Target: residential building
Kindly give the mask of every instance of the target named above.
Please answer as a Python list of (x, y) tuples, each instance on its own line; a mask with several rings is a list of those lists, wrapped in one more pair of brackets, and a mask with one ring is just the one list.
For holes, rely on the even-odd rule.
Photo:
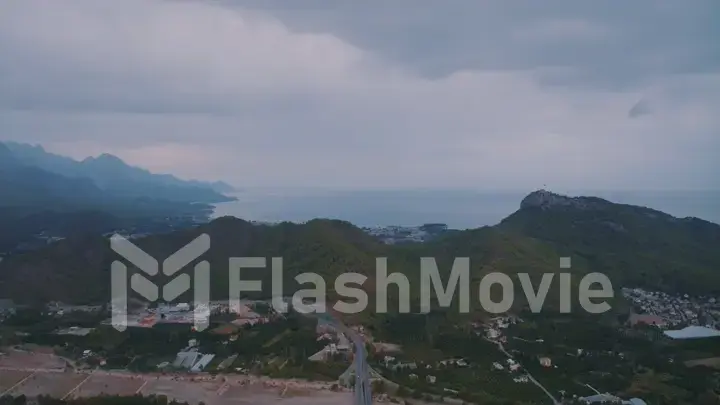
[(487, 330), (487, 335), (486, 333), (487, 338), (492, 339), (497, 339), (502, 334), (497, 329), (491, 328)]
[(638, 325), (643, 325), (654, 326), (663, 328), (667, 326), (667, 322), (661, 317), (657, 315), (647, 314), (636, 314), (634, 313), (630, 315), (628, 322), (634, 327)]
[(172, 364), (173, 368), (181, 368), (189, 370), (193, 367), (202, 356), (196, 349), (189, 349), (191, 350), (182, 351), (177, 354), (176, 358)]
[(194, 364), (190, 370), (192, 372), (202, 372), (207, 365), (214, 359), (215, 355), (213, 354), (205, 354), (200, 356), (202, 357)]

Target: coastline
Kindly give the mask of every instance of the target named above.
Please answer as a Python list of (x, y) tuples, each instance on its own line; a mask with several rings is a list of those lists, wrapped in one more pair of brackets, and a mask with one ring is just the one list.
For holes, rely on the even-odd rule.
[[(529, 192), (524, 190), (498, 191), (487, 191), (467, 189), (444, 190), (421, 189), (367, 190), (289, 188), (249, 188), (233, 194), (235, 201), (214, 204), (210, 220), (227, 215), (250, 221), (273, 222), (303, 222), (317, 218), (343, 219), (359, 226), (417, 226), (427, 223), (444, 223), (454, 229), (467, 229), (495, 225), (518, 209), (521, 201)], [(710, 222), (720, 223), (720, 190), (692, 191), (671, 190), (663, 191), (606, 191), (578, 191), (566, 193), (573, 196), (584, 195), (596, 196), (617, 203), (645, 206), (668, 213), (677, 217), (697, 217)]]

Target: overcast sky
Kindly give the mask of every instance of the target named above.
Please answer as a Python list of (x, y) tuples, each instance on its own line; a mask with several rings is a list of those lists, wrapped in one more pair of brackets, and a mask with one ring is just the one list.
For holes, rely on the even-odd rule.
[(533, 189), (539, 187), (589, 189), (720, 189), (720, 23), (720, 3), (716, 0), (659, 1), (413, 0), (376, 1), (264, 0), (249, 1), (143, 0), (4, 0), (0, 17), (0, 138), (42, 144), (49, 150), (79, 158), (108, 151), (131, 163), (189, 178), (226, 180), (238, 186), (463, 187), (482, 189)]

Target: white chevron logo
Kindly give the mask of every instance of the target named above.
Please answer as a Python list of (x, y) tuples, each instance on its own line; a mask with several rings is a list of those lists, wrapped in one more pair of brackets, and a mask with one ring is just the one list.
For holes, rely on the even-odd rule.
[[(111, 266), (111, 284), (113, 319), (113, 326), (117, 329), (123, 331), (127, 326), (127, 266), (122, 261), (114, 261)], [(162, 273), (168, 277), (173, 275), (209, 250), (210, 246), (210, 237), (206, 234), (202, 234), (164, 260), (162, 264)], [(160, 266), (157, 260), (124, 237), (116, 234), (111, 239), (111, 249), (148, 275), (153, 276), (158, 274)], [(194, 305), (196, 309), (207, 305), (209, 301), (209, 264), (206, 260), (197, 264), (194, 269)], [(159, 287), (148, 279), (139, 274), (133, 274), (130, 278), (130, 288), (149, 301), (154, 302), (158, 300), (159, 294)], [(190, 289), (191, 280), (189, 274), (181, 274), (162, 287), (162, 298), (166, 301), (171, 301)], [(195, 329), (201, 330), (207, 327), (207, 318), (195, 316)]]

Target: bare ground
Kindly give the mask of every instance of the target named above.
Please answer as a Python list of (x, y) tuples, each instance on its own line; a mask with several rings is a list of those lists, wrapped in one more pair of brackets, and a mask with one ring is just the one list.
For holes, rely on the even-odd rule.
[(121, 377), (97, 374), (94, 374), (88, 379), (73, 393), (73, 397), (87, 397), (103, 395), (109, 395), (130, 396), (136, 394), (140, 388), (144, 385), (145, 379), (138, 377)]
[(686, 360), (685, 365), (689, 367), (702, 366), (710, 367), (711, 368), (720, 369), (720, 357), (713, 357), (711, 358), (700, 359), (687, 361)]
[[(21, 384), (8, 393), (12, 395), (24, 395), (27, 397), (34, 397), (40, 395), (47, 395), (58, 398), (62, 398), (69, 393), (79, 384), (88, 377), (86, 375), (73, 373), (71, 372), (36, 372)], [(5, 372), (7, 371), (1, 371), (0, 375)]]
[(56, 369), (63, 368), (66, 363), (61, 359), (53, 354), (10, 350), (4, 355), (0, 356), (0, 368), (49, 369)]
[(46, 353), (10, 350), (0, 357), (0, 393), (33, 397), (40, 395), (49, 395), (56, 398), (97, 396), (102, 394), (113, 395), (132, 395), (139, 393), (146, 395), (161, 395), (195, 404), (202, 402), (209, 405), (269, 405), (273, 404), (298, 405), (338, 405), (352, 403), (352, 394), (348, 392), (334, 392), (329, 390), (330, 384), (297, 380), (281, 380), (242, 376), (178, 375), (146, 374), (135, 374), (120, 371), (110, 372), (100, 370), (93, 372), (64, 370), (65, 361), (59, 357)]

